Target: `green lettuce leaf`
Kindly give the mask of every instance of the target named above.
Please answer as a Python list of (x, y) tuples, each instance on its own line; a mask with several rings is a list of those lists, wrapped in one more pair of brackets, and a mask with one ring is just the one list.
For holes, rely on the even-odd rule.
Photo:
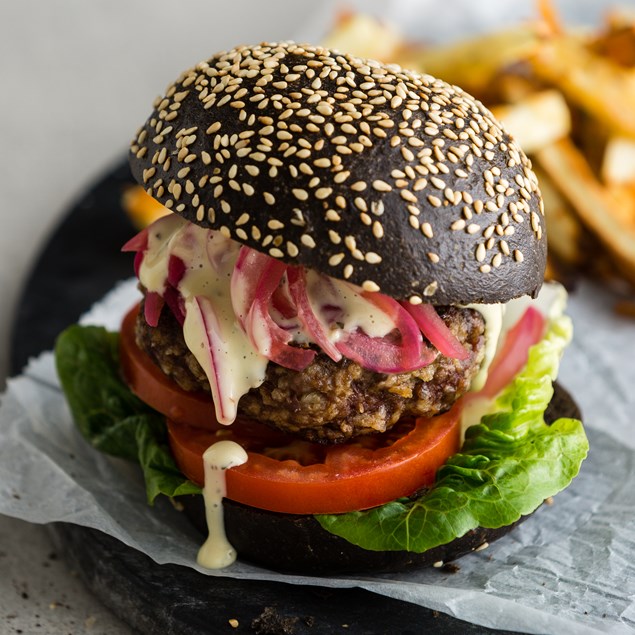
[(145, 480), (148, 500), (151, 504), (160, 493), (171, 497), (183, 494), (201, 493), (200, 487), (186, 479), (177, 467), (169, 451), (164, 417), (149, 407), (132, 393), (120, 375), (118, 348), (118, 334), (109, 332), (100, 327), (74, 325), (65, 330), (58, 338), (55, 349), (57, 371), (73, 417), (80, 431), (89, 443), (102, 452), (136, 462), (141, 465)]
[(468, 428), (461, 452), (450, 458), (438, 472), (435, 485), (423, 495), (415, 499), (403, 499), (369, 510), (344, 514), (316, 516), (323, 528), (367, 550), (405, 550), (420, 552), (445, 544), (477, 527), (497, 528), (516, 522), (521, 516), (532, 512), (547, 498), (566, 488), (577, 474), (588, 451), (588, 444), (581, 422), (573, 419), (561, 419), (548, 426), (544, 420), (544, 412), (553, 394), (552, 379), (556, 376), (561, 355), (571, 336), (571, 322), (565, 315), (551, 320), (545, 338), (531, 349), (526, 367), (517, 377), (495, 400), (490, 411), (479, 424)]

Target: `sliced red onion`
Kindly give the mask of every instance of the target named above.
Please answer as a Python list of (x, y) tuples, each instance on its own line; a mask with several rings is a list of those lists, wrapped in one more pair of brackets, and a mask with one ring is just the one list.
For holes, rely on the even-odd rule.
[(439, 352), (444, 356), (460, 360), (464, 360), (469, 357), (469, 353), (456, 337), (452, 333), (440, 317), (433, 305), (427, 304), (414, 305), (408, 302), (401, 302), (402, 305), (414, 319), (422, 333)]
[(148, 237), (149, 233), (148, 228), (145, 228), (137, 234), (123, 245), (121, 248), (121, 252), (138, 252), (145, 251), (148, 246)]
[(275, 323), (269, 314), (268, 303), (256, 301), (252, 306), (245, 324), (247, 333), (250, 339), (259, 352), (268, 359), (281, 366), (297, 371), (302, 371), (312, 362), (316, 354), (314, 350), (289, 346), (288, 343), (291, 339), (291, 335)]
[(145, 228), (124, 244), (121, 248), (121, 252), (136, 252), (134, 260), (134, 268), (135, 274), (138, 278), (141, 265), (144, 257), (144, 253), (148, 247), (149, 235), (148, 228)]
[(289, 346), (292, 336), (274, 322), (270, 314), (270, 307), (273, 295), (279, 285), (286, 268), (284, 263), (244, 246), (240, 250), (232, 276), (231, 285), (232, 304), (236, 315), (255, 348), (271, 361), (285, 367), (300, 371), (310, 364), (315, 355), (315, 351)]
[(527, 363), (529, 348), (540, 341), (544, 333), (546, 320), (542, 313), (533, 307), (529, 307), (518, 321), (507, 333), (503, 346), (496, 354), (488, 372), (488, 377), (484, 387), (477, 395), (493, 398), (506, 386), (511, 382)]
[(200, 330), (205, 334), (205, 353), (208, 357), (209, 367), (206, 371), (207, 377), (209, 382), (216, 411), (216, 418), (221, 424), (229, 425), (235, 420), (237, 412), (237, 403), (226, 391), (221, 389), (222, 378), (228, 371), (222, 367), (223, 362), (227, 363), (227, 356), (222, 354), (226, 349), (226, 345), (220, 334), (219, 320), (212, 302), (204, 296), (196, 296), (189, 306), (188, 314), (190, 318), (197, 321), (202, 328)]
[(147, 324), (152, 327), (156, 327), (158, 324), (162, 309), (164, 305), (164, 300), (159, 293), (153, 292), (147, 292), (145, 296), (144, 307), (144, 314)]
[(230, 290), (233, 309), (235, 314), (243, 328), (248, 314), (256, 294), (256, 289), (261, 271), (259, 269), (268, 257), (244, 245), (240, 250), (232, 273)]
[(411, 372), (429, 364), (436, 358), (437, 353), (432, 348), (424, 346), (419, 329), (415, 321), (398, 302), (389, 297), (379, 293), (364, 292), (360, 295), (388, 315), (393, 322), (400, 336), (400, 343), (395, 342), (388, 336), (381, 338), (372, 338), (360, 330), (347, 334), (336, 346), (344, 356), (354, 361), (363, 367), (376, 372), (389, 373)]
[(182, 327), (185, 320), (185, 306), (183, 298), (180, 292), (175, 287), (167, 286), (163, 293), (163, 297), (170, 310)]
[(288, 268), (280, 283), (272, 295), (272, 307), (284, 320), (290, 320), (298, 315), (298, 311), (290, 292), (288, 276), (287, 274), (290, 268)]
[(143, 251), (139, 251), (135, 254), (134, 261), (134, 268), (135, 274), (137, 278), (139, 277), (140, 269), (145, 255)]
[(329, 340), (326, 328), (320, 320), (315, 314), (311, 306), (307, 292), (306, 285), (307, 283), (305, 269), (301, 267), (287, 267), (287, 275), (291, 296), (296, 305), (299, 319), (314, 343), (318, 345), (333, 361), (338, 362), (342, 358), (342, 354), (333, 343)]
[(177, 256), (171, 254), (168, 261), (168, 269), (167, 282), (174, 287), (177, 287), (184, 275), (186, 270), (186, 266), (183, 260)]

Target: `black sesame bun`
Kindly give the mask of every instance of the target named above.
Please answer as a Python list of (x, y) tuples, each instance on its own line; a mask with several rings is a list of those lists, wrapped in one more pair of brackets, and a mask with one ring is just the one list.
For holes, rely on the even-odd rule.
[(540, 194), (529, 160), (483, 105), (461, 90), (432, 77), (317, 47), (283, 43), (241, 47), (216, 55), (183, 74), (155, 103), (155, 110), (131, 144), (131, 171), (151, 196), (190, 221), (215, 230), (289, 264), (300, 264), (399, 299), (447, 304), (504, 302), (524, 294), (535, 295), (542, 283), (546, 256), (545, 220)]
[[(498, 528), (488, 528), (478, 527), (448, 543), (421, 553), (405, 551), (368, 551), (324, 530), (313, 516), (277, 513), (253, 508), (225, 499), (224, 506), (226, 529), (228, 537), (242, 558), (272, 569), (288, 572), (310, 574), (328, 574), (377, 572), (392, 572), (432, 566), (440, 566), (473, 551), (484, 549), (491, 543), (504, 535), (531, 516), (521, 516), (515, 523)], [(553, 397), (545, 413), (545, 421), (550, 424), (562, 417), (581, 419), (581, 412), (570, 394), (556, 382)], [(205, 512), (201, 496), (182, 497), (186, 513), (192, 522), (202, 533), (206, 533)]]

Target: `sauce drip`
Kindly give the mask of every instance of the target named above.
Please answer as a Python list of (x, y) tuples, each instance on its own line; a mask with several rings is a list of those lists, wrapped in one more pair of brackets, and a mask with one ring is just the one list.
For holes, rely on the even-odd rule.
[(200, 566), (210, 569), (219, 569), (231, 565), (236, 559), (236, 551), (227, 539), (224, 524), (222, 500), (226, 493), (226, 470), (245, 463), (248, 457), (246, 451), (237, 443), (225, 440), (215, 443), (208, 448), (203, 455), (205, 478), (203, 493), (208, 531), (208, 536), (198, 553), (197, 562)]

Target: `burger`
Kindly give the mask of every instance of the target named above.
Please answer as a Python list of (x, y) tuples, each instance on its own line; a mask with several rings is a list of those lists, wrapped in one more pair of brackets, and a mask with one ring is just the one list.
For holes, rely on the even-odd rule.
[[(122, 247), (134, 253), (141, 299), (124, 319), (118, 336), (93, 327), (72, 327), (57, 340), (58, 370), (75, 418), (85, 436), (99, 449), (141, 463), (150, 501), (162, 493), (175, 499), (210, 536), (198, 556), (203, 566), (226, 567), (235, 556), (275, 569), (308, 573), (391, 570), (443, 563), (491, 543), (571, 482), (588, 450), (576, 406), (562, 389), (553, 387), (560, 356), (571, 335), (561, 287), (542, 288), (546, 256), (545, 218), (539, 188), (528, 158), (483, 105), (460, 89), (435, 78), (323, 48), (286, 42), (239, 47), (217, 54), (182, 74), (157, 101), (129, 148), (132, 175), (167, 212)], [(86, 377), (92, 377), (99, 390), (85, 390)]]

